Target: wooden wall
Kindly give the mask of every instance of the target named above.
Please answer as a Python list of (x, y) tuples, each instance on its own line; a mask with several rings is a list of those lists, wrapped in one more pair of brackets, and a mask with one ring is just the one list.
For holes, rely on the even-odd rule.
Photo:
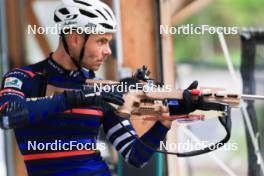
[[(121, 4), (121, 10), (123, 54), (124, 61), (123, 66), (128, 67), (134, 70), (143, 65), (148, 65), (151, 71), (151, 77), (155, 78), (161, 73), (158, 73), (158, 68), (156, 46), (157, 42), (156, 33), (157, 32), (155, 28), (156, 24), (155, 9), (155, 0), (120, 0)], [(7, 3), (8, 22), (8, 27), (9, 49), (10, 47), (9, 55), (14, 67), (23, 65), (25, 60), (25, 45), (23, 35), (23, 26), (21, 21), (19, 21), (21, 13), (18, 9), (18, 0), (8, 0)], [(162, 36), (162, 42), (163, 46), (162, 49), (164, 77), (165, 83), (170, 84), (175, 84), (175, 71), (173, 57), (172, 36)], [(171, 24), (171, 14), (169, 2), (168, 0), (160, 0), (162, 7), (162, 24)], [(23, 14), (27, 17), (27, 22), (30, 24), (38, 24), (38, 22), (34, 15), (33, 11), (30, 7), (34, 0), (25, 0), (26, 8), (27, 14)], [(152, 126), (154, 122), (144, 122), (136, 119), (133, 124), (140, 135), (142, 134)], [(26, 175), (23, 162), (21, 162), (18, 150), (15, 150), (16, 156), (16, 173), (20, 176)], [(36, 35), (38, 43), (39, 43), (44, 54), (49, 53), (49, 47), (45, 38)], [(173, 172), (173, 176), (177, 175), (175, 170), (177, 170), (177, 160), (174, 158), (169, 170)], [(113, 69), (116, 65), (115, 61), (110, 61), (107, 65), (107, 70)], [(107, 3), (111, 4), (112, 0), (107, 0)], [(171, 139), (175, 139), (175, 133), (171, 138)], [(113, 78), (115, 74), (109, 76)]]

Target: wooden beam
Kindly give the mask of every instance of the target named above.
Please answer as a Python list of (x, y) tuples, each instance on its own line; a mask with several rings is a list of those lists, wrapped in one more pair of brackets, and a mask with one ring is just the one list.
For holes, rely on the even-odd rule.
[(187, 3), (191, 0), (169, 0), (171, 5), (170, 8), (171, 6), (171, 11), (172, 15), (176, 13), (177, 11), (181, 9), (187, 4), (189, 4)]
[[(10, 63), (10, 68), (19, 67), (23, 65), (25, 65), (25, 48), (23, 28), (24, 20), (22, 20), (21, 16), (23, 16), (22, 11), (23, 7), (21, 3), (21, 0), (20, 2), (16, 0), (7, 0), (6, 3), (7, 30), (8, 44), (8, 56)], [(15, 140), (14, 136), (12, 139), (13, 143), (14, 163), (14, 171), (17, 175), (26, 176), (25, 167), (24, 163), (21, 159), (21, 155), (19, 150), (18, 149)]]
[(200, 11), (206, 7), (211, 3), (214, 1), (212, 0), (196, 0), (194, 1), (179, 11), (177, 11), (173, 14), (172, 19), (172, 25), (176, 25), (183, 21), (189, 17)]
[[(26, 64), (25, 43), (24, 24), (26, 24), (26, 20), (21, 20), (23, 19), (19, 18), (26, 15), (22, 13), (25, 11), (27, 18), (31, 25), (35, 25), (39, 26), (38, 20), (33, 12), (32, 6), (33, 0), (27, 0), (25, 5), (22, 1), (14, 0), (7, 0), (6, 3), (7, 23), (8, 47), (9, 51), (8, 56), (10, 60), (10, 68), (18, 67), (22, 66)], [(13, 136), (14, 167), (16, 175), (23, 176), (27, 176), (25, 165), (18, 147), (14, 137)], [(44, 54), (48, 54), (50, 51), (46, 38), (42, 35), (37, 35), (37, 39)]]
[[(28, 24), (32, 26), (36, 25), (37, 28), (41, 26), (40, 25), (39, 21), (36, 16), (33, 10), (33, 4), (35, 0), (26, 0), (26, 15), (28, 22)], [(38, 33), (33, 37), (36, 37), (37, 41), (39, 44), (41, 50), (45, 56), (49, 56), (48, 55), (51, 51), (50, 47), (47, 40), (46, 36), (42, 34), (38, 34)]]
[[(105, 78), (110, 80), (114, 80), (118, 79), (117, 62), (117, 58), (114, 58), (114, 55), (111, 56), (105, 61), (104, 66), (104, 70), (106, 74), (104, 76)], [(113, 4), (112, 0), (105, 0), (103, 1), (107, 4), (113, 9), (112, 4)], [(115, 48), (111, 48), (113, 49), (116, 50), (116, 46)], [(115, 52), (117, 51), (113, 51)]]
[[(153, 0), (130, 0), (132, 1), (125, 0), (121, 0), (122, 35), (123, 39), (123, 55), (124, 61), (123, 66), (128, 67), (134, 70), (138, 68), (143, 65), (147, 65), (150, 69), (154, 78), (157, 76), (156, 52), (155, 25), (155, 19), (154, 4)], [(140, 136), (147, 131), (154, 123), (152, 122), (146, 122), (139, 120), (135, 120), (131, 122)]]
[[(173, 87), (175, 86), (176, 78), (175, 66), (176, 67), (174, 60), (173, 47), (173, 36), (171, 35), (164, 35), (166, 34), (162, 35), (162, 50), (163, 66), (164, 74), (163, 72), (164, 78), (164, 83)], [(171, 26), (172, 24), (172, 17), (171, 19), (172, 10), (170, 1), (166, 0), (160, 0), (161, 8), (161, 25), (167, 25)], [(167, 156), (168, 166), (168, 175), (171, 176), (175, 176), (179, 175), (178, 158), (174, 156), (170, 155)], [(172, 143), (176, 143), (177, 141), (177, 130), (176, 123), (173, 123), (173, 124), (167, 136), (167, 141)], [(178, 151), (173, 151), (176, 152)]]
[(124, 65), (122, 66), (129, 67), (135, 69), (139, 67), (143, 64), (148, 65), (152, 73), (152, 77), (156, 77), (156, 59), (155, 61), (156, 56), (155, 52), (156, 48), (155, 37), (155, 21), (154, 4), (153, 0), (135, 0), (129, 1), (125, 0), (121, 0), (121, 10), (123, 41)]
[(18, 67), (25, 64), (25, 48), (23, 28), (22, 26), (23, 22), (21, 16), (21, 9), (19, 6), (20, 3), (15, 0), (10, 0), (6, 1), (6, 9), (7, 23), (8, 47), (9, 51), (8, 56), (10, 60), (10, 64), (11, 68), (16, 67)]

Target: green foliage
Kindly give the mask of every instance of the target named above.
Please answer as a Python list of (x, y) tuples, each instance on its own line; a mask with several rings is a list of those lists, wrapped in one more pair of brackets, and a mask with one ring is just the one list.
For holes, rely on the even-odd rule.
[[(205, 25), (225, 27), (231, 27), (235, 26), (240, 28), (243, 27), (259, 27), (264, 26), (264, 0), (216, 0), (206, 8), (201, 11), (185, 21), (181, 25), (189, 24), (193, 24), (195, 26)], [(177, 63), (185, 62), (202, 63), (206, 63), (210, 65), (224, 66), (225, 64), (223, 56), (223, 53), (219, 44), (218, 36), (209, 34), (203, 35), (194, 35), (174, 34), (174, 55)], [(228, 46), (234, 63), (238, 66), (240, 59), (240, 45), (239, 36), (235, 35), (225, 35), (226, 39), (228, 42)]]

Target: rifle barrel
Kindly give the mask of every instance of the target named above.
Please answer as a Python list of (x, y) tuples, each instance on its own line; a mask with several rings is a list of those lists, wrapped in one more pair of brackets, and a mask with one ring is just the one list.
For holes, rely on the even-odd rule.
[(264, 96), (260, 95), (256, 95), (242, 94), (241, 97), (241, 99), (248, 100), (264, 100)]

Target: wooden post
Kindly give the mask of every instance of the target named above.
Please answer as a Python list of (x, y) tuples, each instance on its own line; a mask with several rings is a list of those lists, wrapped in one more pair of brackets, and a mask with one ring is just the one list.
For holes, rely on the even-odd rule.
[[(175, 87), (176, 76), (174, 59), (173, 56), (173, 37), (171, 34), (167, 35), (163, 34), (165, 35), (162, 35), (162, 50), (163, 66), (164, 74), (163, 72), (164, 78), (164, 83), (172, 86)], [(165, 0), (160, 0), (161, 8), (161, 25), (165, 25), (172, 26), (172, 11), (171, 7), (172, 7), (171, 1)], [(167, 156), (168, 162), (168, 175), (170, 176), (174, 176), (179, 175), (179, 172), (178, 161), (177, 157), (170, 155)], [(170, 142), (176, 143), (177, 141), (177, 130), (176, 125), (174, 122), (167, 136), (167, 141)], [(178, 151), (173, 151), (176, 152)]]
[[(8, 57), (10, 60), (10, 68), (19, 67), (25, 64), (25, 51), (24, 34), (23, 25), (25, 21), (20, 17), (24, 16), (23, 14), (23, 4), (20, 2), (16, 0), (10, 0), (6, 1), (6, 10), (7, 22), (8, 50)], [(13, 165), (14, 163), (15, 174), (20, 176), (24, 176), (28, 175), (26, 173), (25, 166), (21, 158), (21, 155), (14, 138), (13, 136), (13, 143), (14, 161)]]
[[(152, 72), (152, 77), (156, 78), (158, 73), (157, 72), (157, 66), (156, 43), (155, 32), (160, 32), (155, 30), (156, 21), (154, 7), (154, 0), (137, 0), (129, 1), (121, 0), (121, 8), (122, 26), (124, 65), (122, 66), (129, 67), (135, 69), (144, 64), (149, 66), (149, 67)], [(173, 38), (170, 34), (162, 37), (162, 50), (164, 83), (167, 84), (174, 85), (176, 77), (175, 72), (175, 65), (173, 57)], [(172, 13), (171, 6), (171, 2), (167, 0), (160, 0), (161, 6), (161, 24), (172, 26)], [(178, 162), (176, 156), (168, 156), (169, 165), (168, 170), (169, 175), (173, 175), (174, 176), (178, 175), (179, 168), (177, 166)], [(146, 122), (142, 123), (140, 120), (136, 120), (132, 122), (135, 128), (140, 135), (150, 128), (154, 123)], [(177, 128), (173, 127), (168, 136), (168, 140), (175, 143), (176, 137), (176, 129)]]
[[(25, 4), (26, 10), (26, 15), (28, 24), (32, 26), (35, 25), (36, 25), (37, 28), (40, 27), (39, 21), (38, 20), (33, 10), (33, 4), (35, 0), (26, 0), (26, 6)], [(42, 34), (38, 34), (38, 33), (33, 37), (36, 37), (37, 41), (39, 44), (41, 50), (45, 56), (48, 56), (51, 50), (47, 40), (46, 36)]]
[(7, 32), (8, 40), (8, 47), (9, 51), (8, 56), (10, 60), (11, 67), (18, 67), (25, 64), (25, 50), (24, 35), (24, 31), (22, 25), (24, 21), (22, 20), (21, 15), (21, 7), (19, 7), (20, 3), (15, 0), (10, 0), (6, 1), (6, 8), (7, 24), (7, 28), (8, 34)]
[[(32, 6), (34, 0), (26, 0), (26, 3), (16, 0), (7, 0), (6, 3), (7, 20), (8, 38), (8, 43), (9, 53), (8, 53), (10, 61), (10, 68), (18, 67), (22, 66), (26, 64), (25, 57), (26, 56), (25, 51), (25, 43), (24, 25), (28, 21), (30, 25), (35, 25), (39, 26), (38, 21), (33, 11)], [(14, 138), (13, 139), (14, 161), (14, 166), (16, 175), (23, 176), (27, 176), (25, 165), (22, 159), (22, 157), (16, 142)], [(44, 54), (47, 55), (50, 50), (47, 40), (44, 35), (37, 35), (36, 37)], [(27, 20), (21, 18), (26, 16)]]
[[(121, 0), (121, 19), (122, 23), (123, 53), (124, 62), (123, 65), (124, 67), (128, 67), (134, 70), (138, 68), (143, 65), (147, 65), (151, 71), (151, 77), (156, 77), (157, 75), (156, 53), (155, 32), (155, 23), (154, 0), (133, 0), (129, 1), (125, 0)], [(153, 122), (144, 122), (140, 120), (134, 120), (132, 122), (139, 135), (141, 135), (147, 131), (153, 124)]]

